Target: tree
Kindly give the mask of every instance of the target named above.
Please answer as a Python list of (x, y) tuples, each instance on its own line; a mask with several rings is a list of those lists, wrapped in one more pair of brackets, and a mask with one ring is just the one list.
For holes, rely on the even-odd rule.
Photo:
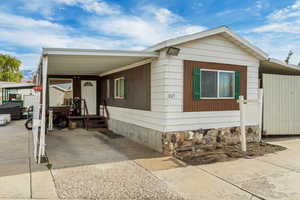
[(17, 82), (21, 82), (23, 75), (20, 71), (20, 69), (21, 61), (9, 55), (1, 54), (0, 55), (0, 81)]

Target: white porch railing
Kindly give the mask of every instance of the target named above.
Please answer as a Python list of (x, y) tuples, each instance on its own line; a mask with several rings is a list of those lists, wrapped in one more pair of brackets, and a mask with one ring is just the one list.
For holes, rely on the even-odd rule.
[(262, 123), (262, 117), (263, 91), (264, 90), (260, 89), (258, 91), (258, 95), (257, 99), (251, 100), (244, 100), (244, 97), (242, 96), (241, 95), (238, 101), (240, 110), (240, 118), (241, 138), (241, 147), (242, 151), (246, 152), (247, 151), (246, 130), (246, 125), (251, 124), (255, 124), (259, 126), (259, 141), (261, 141)]

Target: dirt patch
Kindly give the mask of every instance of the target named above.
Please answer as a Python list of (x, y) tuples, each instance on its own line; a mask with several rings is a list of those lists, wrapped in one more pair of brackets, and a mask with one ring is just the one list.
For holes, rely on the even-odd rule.
[(241, 151), (241, 147), (240, 144), (238, 144), (234, 145), (217, 147), (213, 150), (203, 150), (192, 152), (194, 151), (187, 151), (177, 152), (175, 156), (176, 157), (181, 160), (188, 164), (193, 165), (205, 164), (217, 162), (221, 162), (235, 159), (245, 157), (250, 158), (260, 156), (267, 154), (285, 150), (286, 148), (278, 145), (274, 145), (262, 142), (261, 143), (253, 142), (247, 144), (247, 152), (245, 153)]

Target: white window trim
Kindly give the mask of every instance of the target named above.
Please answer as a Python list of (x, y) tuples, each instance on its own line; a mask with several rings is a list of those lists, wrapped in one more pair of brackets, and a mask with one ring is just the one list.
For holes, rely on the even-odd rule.
[(114, 98), (117, 99), (124, 99), (125, 97), (125, 83), (124, 86), (124, 96), (117, 96), (117, 89), (116, 84), (117, 86), (116, 82), (119, 80), (123, 79), (125, 82), (125, 77), (120, 77), (116, 79), (114, 79)]
[(106, 93), (106, 97), (107, 99), (110, 98), (110, 79), (107, 79), (106, 82), (106, 91), (107, 89)]
[[(235, 74), (235, 71), (220, 70), (206, 69), (201, 69), (201, 71), (208, 71), (217, 72), (217, 97), (202, 97), (202, 96), (201, 94), (201, 99), (235, 99), (235, 94), (234, 96), (235, 90), (235, 76), (233, 76), (233, 82), (234, 86), (233, 89), (233, 97), (220, 97), (219, 94), (219, 73), (222, 72), (230, 73)], [(201, 81), (200, 82), (200, 89), (201, 87)], [(201, 78), (203, 77), (200, 77), (200, 80), (203, 80)], [(200, 76), (202, 75), (200, 72)]]

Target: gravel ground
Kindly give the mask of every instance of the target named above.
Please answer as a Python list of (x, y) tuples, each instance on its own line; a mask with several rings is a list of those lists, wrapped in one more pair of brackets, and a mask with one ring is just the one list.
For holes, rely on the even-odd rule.
[(168, 186), (152, 174), (132, 161), (122, 161), (111, 163), (101, 164), (59, 169), (53, 169), (53, 173), (57, 191), (59, 198), (68, 199), (112, 199), (117, 200), (135, 199), (168, 200), (179, 200), (184, 199), (182, 196), (168, 188)]

